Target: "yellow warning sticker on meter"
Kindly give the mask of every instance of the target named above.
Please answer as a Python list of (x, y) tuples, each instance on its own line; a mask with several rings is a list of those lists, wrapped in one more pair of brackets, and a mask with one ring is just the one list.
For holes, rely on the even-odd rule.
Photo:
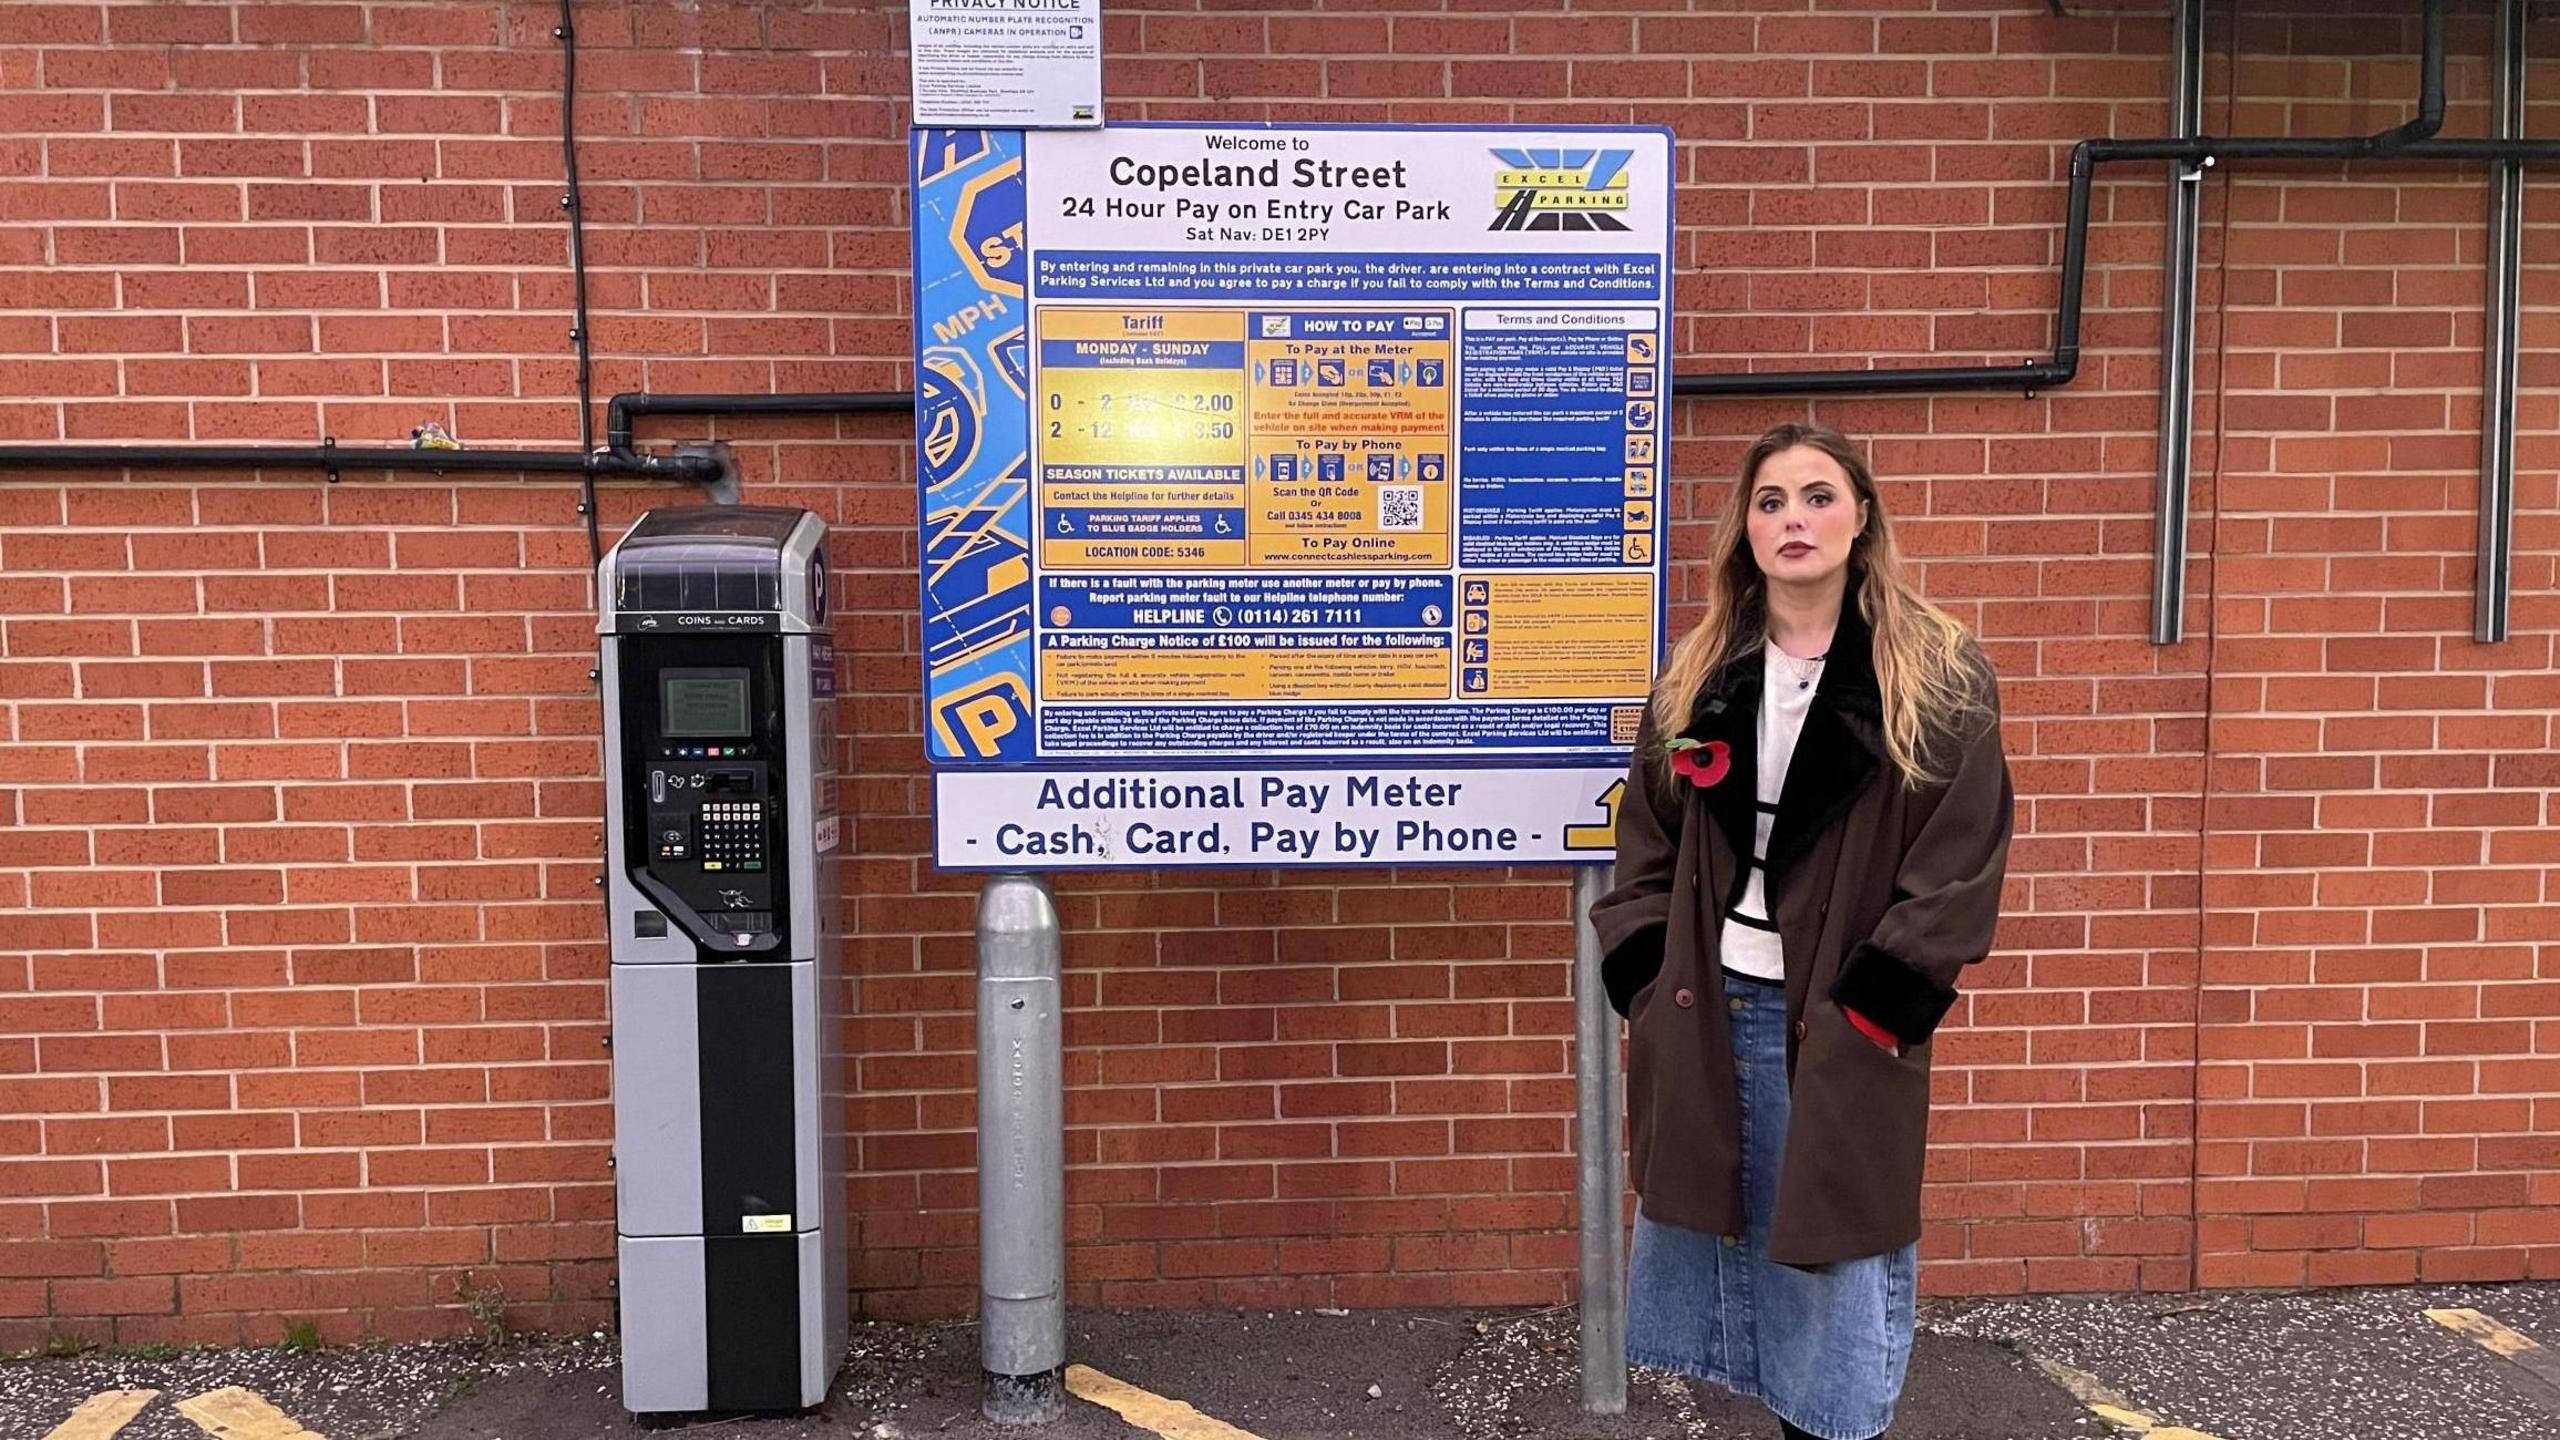
[(742, 1232), (747, 1233), (788, 1233), (792, 1228), (792, 1216), (788, 1213), (742, 1216)]

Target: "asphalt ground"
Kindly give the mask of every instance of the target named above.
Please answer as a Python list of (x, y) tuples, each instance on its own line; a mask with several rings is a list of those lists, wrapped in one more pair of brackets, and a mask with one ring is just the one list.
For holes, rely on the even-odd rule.
[[(1581, 1414), (1573, 1312), (1077, 1312), (1069, 1317), (1069, 1359), (1141, 1394), (1132, 1423), (1100, 1405), (1072, 1398), (1058, 1423), (1028, 1431), (981, 1418), (975, 1328), (966, 1324), (857, 1326), (852, 1355), (829, 1403), (807, 1416), (681, 1418), (674, 1427), (643, 1428), (620, 1409), (614, 1345), (603, 1335), (524, 1341), (493, 1352), (465, 1344), (83, 1356), (0, 1363), (0, 1438), (46, 1440), (96, 1393), (158, 1390), (113, 1440), (184, 1440), (257, 1435), (191, 1421), (175, 1402), (236, 1385), (323, 1440), (592, 1440), (662, 1434), (745, 1440), (1031, 1440), (1236, 1440), (1516, 1440), (1771, 1440), (1777, 1427), (1760, 1407), (1683, 1378), (1643, 1369), (1631, 1375), (1627, 1413), (1598, 1419)], [(2050, 1298), (1927, 1305), (1893, 1440), (2035, 1440), (2149, 1434), (2156, 1440), (2552, 1440), (2560, 1433), (2560, 1318), (2560, 1282), (2516, 1285)], [(2500, 1355), (2538, 1338), (2550, 1350)]]

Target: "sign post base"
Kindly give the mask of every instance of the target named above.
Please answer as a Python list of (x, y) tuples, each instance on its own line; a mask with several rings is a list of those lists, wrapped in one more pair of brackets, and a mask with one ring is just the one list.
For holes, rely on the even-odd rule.
[(1577, 866), (1572, 904), (1576, 925), (1575, 970), (1577, 1138), (1580, 1280), (1581, 1405), (1589, 1415), (1616, 1415), (1626, 1410), (1625, 1269), (1622, 1220), (1625, 1165), (1620, 1029), (1600, 977), (1601, 948), (1589, 917), (1593, 904), (1615, 886), (1615, 865)]
[(1061, 929), (1050, 886), (1038, 876), (1005, 871), (986, 878), (978, 909), (978, 1161), (980, 1197), (982, 1412), (991, 1421), (1032, 1424), (1054, 1421), (1063, 1413), (1065, 1365)]

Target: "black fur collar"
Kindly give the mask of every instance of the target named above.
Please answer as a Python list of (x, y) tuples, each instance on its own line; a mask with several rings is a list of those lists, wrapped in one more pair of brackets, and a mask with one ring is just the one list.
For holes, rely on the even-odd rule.
[[(1874, 669), (1871, 634), (1857, 607), (1858, 578), (1853, 576), (1816, 691), (1788, 769), (1772, 831), (1767, 878), (1771, 903), (1788, 871), (1866, 788), (1886, 760), (1881, 727), (1881, 700)], [(1702, 798), (1739, 858), (1755, 853), (1757, 802), (1757, 739), (1765, 657), (1758, 646), (1726, 660), (1704, 688), (1685, 735), (1701, 742), (1721, 742), (1727, 750), (1728, 772)]]

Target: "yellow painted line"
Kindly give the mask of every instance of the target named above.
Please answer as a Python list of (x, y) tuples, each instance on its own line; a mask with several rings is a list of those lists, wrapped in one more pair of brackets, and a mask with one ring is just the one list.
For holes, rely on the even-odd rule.
[(149, 1389), (121, 1389), (100, 1392), (83, 1401), (64, 1422), (49, 1432), (43, 1440), (110, 1440), (159, 1395), (160, 1391)]
[(2094, 1376), (2045, 1357), (2031, 1357), (2040, 1369), (2098, 1417), (2115, 1426), (2151, 1440), (2219, 1440), (2207, 1432), (2165, 1424), (2101, 1382)]
[(2427, 1318), (2470, 1339), (2500, 1356), (2511, 1358), (2543, 1348), (2537, 1342), (2477, 1310), (2465, 1308), (2445, 1308), (2425, 1310)]
[(1065, 1377), (1069, 1391), (1080, 1398), (1116, 1411), (1125, 1421), (1170, 1440), (1260, 1440), (1250, 1432), (1205, 1415), (1188, 1404), (1154, 1394), (1083, 1365), (1069, 1365)]
[(235, 1385), (176, 1402), (175, 1408), (216, 1440), (326, 1440), (323, 1436), (306, 1429), (252, 1391)]
[(2113, 1424), (2143, 1434), (2151, 1433), (2159, 1423), (2156, 1417), (2133, 1406), (2129, 1400), (2107, 1387), (2094, 1376), (2045, 1357), (2033, 1357), (2037, 1366), (2093, 1413)]
[(2425, 1310), (2425, 1316), (2519, 1367), (2534, 1379), (2560, 1397), (2560, 1356), (2540, 1343), (2481, 1312), (2466, 1307)]

